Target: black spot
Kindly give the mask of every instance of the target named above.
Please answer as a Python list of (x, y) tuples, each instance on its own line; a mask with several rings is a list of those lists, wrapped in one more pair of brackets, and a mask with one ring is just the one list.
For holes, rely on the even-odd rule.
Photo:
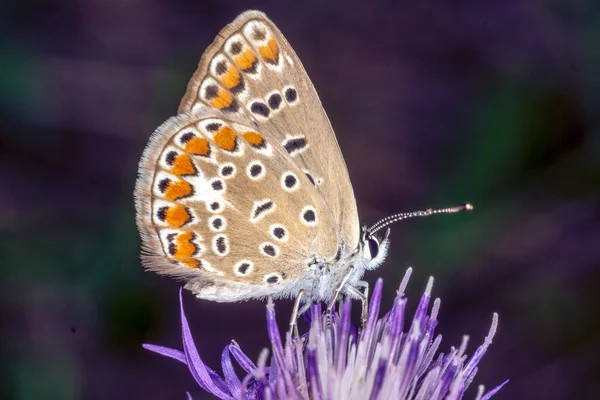
[(210, 209), (214, 211), (218, 210), (220, 206), (221, 205), (217, 202), (214, 202), (210, 204)]
[(341, 247), (338, 247), (336, 254), (334, 258), (335, 263), (336, 262), (340, 260), (341, 258)]
[(239, 273), (244, 275), (247, 273), (251, 266), (249, 263), (244, 262), (239, 265), (238, 264), (237, 270)]
[(280, 274), (283, 280), (284, 279), (285, 279), (287, 275), (283, 272), (280, 273)]
[(292, 154), (302, 150), (303, 149), (307, 146), (307, 142), (305, 137), (299, 137), (297, 138), (289, 139), (284, 143), (284, 147), (289, 154)]
[(224, 236), (219, 236), (216, 240), (216, 245), (217, 251), (221, 254), (222, 254), (226, 253), (227, 249), (227, 247)]
[(281, 105), (282, 99), (281, 95), (279, 93), (275, 93), (271, 95), (268, 100), (269, 106), (271, 109), (275, 110), (279, 109), (280, 105)]
[(279, 282), (280, 278), (277, 276), (270, 276), (270, 277), (266, 279), (266, 282), (270, 284), (274, 284)]
[(166, 237), (169, 242), (170, 242), (178, 235), (175, 233), (171, 233), (166, 236)]
[(316, 185), (315, 181), (312, 176), (309, 172), (305, 172), (306, 175), (309, 180), (313, 186), (317, 186)]
[(164, 222), (166, 218), (166, 214), (168, 210), (169, 207), (165, 206), (160, 208), (159, 209), (157, 212), (157, 216), (159, 220)]
[(245, 89), (245, 85), (243, 77), (240, 74), (239, 79), (239, 81), (237, 85), (228, 89), (234, 94), (238, 94), (244, 90)]
[(254, 216), (255, 220), (259, 215), (267, 211), (272, 208), (274, 204), (273, 203), (272, 201), (268, 201), (260, 205), (255, 209), (253, 218)]
[(239, 110), (239, 106), (238, 102), (234, 99), (233, 99), (229, 106), (221, 109), (222, 111), (227, 112), (236, 112)]
[(297, 99), (297, 91), (293, 88), (287, 88), (285, 91), (285, 97), (288, 103), (294, 103)]
[(277, 227), (273, 229), (273, 235), (279, 239), (282, 239), (286, 234), (285, 229), (284, 229), (280, 227)]
[(379, 251), (379, 245), (378, 241), (372, 238), (369, 238), (368, 240), (369, 252), (371, 256), (371, 258), (375, 258), (377, 255)]
[(171, 182), (171, 180), (167, 178), (165, 178), (159, 182), (158, 187), (161, 193), (163, 193), (166, 191), (168, 187)]
[(212, 222), (213, 227), (218, 230), (219, 229), (223, 226), (223, 220), (220, 218), (215, 218)]
[(316, 221), (316, 216), (314, 211), (312, 210), (306, 210), (303, 214), (303, 219), (307, 222), (312, 222)]
[(290, 189), (296, 186), (297, 180), (293, 175), (287, 175), (284, 180), (284, 183), (286, 187)]
[(224, 186), (222, 181), (220, 180), (216, 180), (212, 182), (211, 185), (213, 189), (214, 190), (219, 191), (223, 190)]
[(216, 65), (215, 70), (218, 75), (221, 75), (227, 71), (227, 65), (226, 61), (221, 61)]
[(194, 256), (198, 254), (200, 249), (199, 248), (193, 241), (197, 239), (197, 237), (195, 233), (192, 233), (191, 240), (190, 238), (190, 243), (193, 245), (194, 249), (192, 256)]
[(169, 254), (172, 256), (174, 256), (176, 252), (176, 244), (174, 243), (169, 243), (168, 250)]
[(266, 118), (270, 115), (270, 111), (266, 104), (265, 104), (261, 102), (255, 102), (251, 105), (251, 109), (250, 109), (252, 113), (260, 115)]
[(219, 123), (211, 123), (206, 125), (206, 129), (211, 132), (214, 132), (219, 130), (219, 129), (222, 125)]
[(235, 55), (239, 54), (242, 50), (242, 44), (239, 42), (233, 42), (230, 47), (230, 50), (231, 54)]
[(195, 134), (192, 132), (187, 132), (183, 134), (180, 139), (180, 142), (185, 145), (188, 142), (193, 138), (195, 137)]
[(205, 88), (205, 96), (206, 100), (210, 100), (218, 96), (218, 87), (215, 85), (210, 85)]
[(165, 160), (167, 164), (167, 165), (172, 166), (176, 159), (178, 154), (174, 151), (169, 151), (171, 152), (167, 153)]
[(70, 330), (72, 334), (75, 334), (77, 331), (75, 327), (71, 327)]
[(232, 166), (226, 166), (221, 169), (221, 174), (224, 176), (229, 176), (233, 174), (234, 170)]
[(266, 38), (266, 34), (263, 30), (256, 28), (253, 31), (253, 39), (259, 41), (261, 41), (265, 39)]
[(243, 69), (243, 72), (251, 74), (255, 74), (257, 72), (258, 68), (258, 61), (256, 58), (248, 68)]
[(261, 173), (263, 169), (261, 165), (257, 164), (253, 164), (250, 168), (250, 174), (252, 177), (256, 177), (261, 174)]
[(275, 257), (276, 256), (276, 252), (275, 248), (271, 245), (267, 244), (262, 247), (264, 253), (271, 257)]

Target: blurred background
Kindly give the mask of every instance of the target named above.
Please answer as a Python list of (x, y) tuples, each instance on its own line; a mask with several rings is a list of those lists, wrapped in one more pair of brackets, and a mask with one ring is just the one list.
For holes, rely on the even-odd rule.
[[(407, 221), (393, 226), (391, 252), (384, 266), (366, 275), (368, 282), (384, 277), (384, 308), (389, 307), (406, 267), (416, 268), (407, 293), (412, 311), (429, 275), (435, 276), (434, 296), (442, 297), (439, 331), (444, 335), (442, 350), (458, 344), (463, 333), (471, 335), (470, 352), (485, 338), (494, 310), (500, 314), (500, 327), (474, 383), (491, 387), (512, 380), (494, 399), (600, 399), (600, 100), (600, 4), (591, 0), (369, 1), (242, 2), (163, 0), (3, 0), (0, 9), (0, 397), (10, 399), (183, 399), (188, 389), (196, 400), (206, 398), (183, 365), (143, 350), (140, 344), (148, 342), (181, 348), (177, 281), (144, 272), (139, 261), (139, 239), (134, 220), (133, 190), (138, 160), (152, 131), (175, 112), (202, 52), (222, 28), (246, 8), (262, 9), (279, 26), (298, 54), (317, 89), (337, 135), (351, 175), (362, 223), (369, 224), (392, 213), (473, 202), (475, 212)], [(220, 372), (220, 350), (234, 338), (254, 361), (267, 341), (264, 303), (222, 304), (199, 301), (186, 292), (183, 301), (202, 358)], [(282, 300), (276, 305), (282, 328), (286, 324), (292, 303)]]

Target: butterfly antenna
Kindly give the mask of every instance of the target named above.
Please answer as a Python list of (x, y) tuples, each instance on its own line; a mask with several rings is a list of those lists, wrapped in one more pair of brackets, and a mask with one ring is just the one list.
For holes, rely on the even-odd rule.
[(402, 213), (389, 216), (381, 220), (376, 223), (367, 231), (372, 234), (383, 228), (392, 224), (398, 221), (415, 217), (420, 217), (427, 216), (435, 214), (443, 214), (460, 212), (473, 210), (475, 208), (469, 203), (464, 204), (452, 207), (440, 209), (429, 209), (406, 213)]

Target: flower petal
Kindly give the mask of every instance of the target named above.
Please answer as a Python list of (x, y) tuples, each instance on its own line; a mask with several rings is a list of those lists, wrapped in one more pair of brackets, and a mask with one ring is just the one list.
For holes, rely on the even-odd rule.
[(142, 347), (153, 352), (167, 357), (172, 358), (185, 364), (187, 364), (186, 358), (184, 353), (178, 350), (162, 346), (149, 344), (143, 344)]
[(242, 383), (235, 372), (234, 368), (231, 361), (230, 352), (229, 348), (234, 346), (233, 345), (229, 345), (224, 348), (222, 355), (222, 365), (224, 377), (228, 387), (234, 398), (238, 399), (241, 398)]
[(215, 376), (211, 376), (206, 366), (202, 361), (195, 346), (183, 308), (182, 289), (180, 289), (180, 301), (182, 328), (183, 345), (187, 363), (189, 369), (197, 383), (205, 390), (222, 399), (234, 399), (230, 394), (226, 393), (218, 386), (225, 386), (224, 382), (219, 385), (212, 381)]

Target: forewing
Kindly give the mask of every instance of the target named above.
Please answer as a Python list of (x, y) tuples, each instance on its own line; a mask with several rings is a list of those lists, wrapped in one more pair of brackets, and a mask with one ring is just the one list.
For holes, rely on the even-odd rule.
[(202, 297), (220, 301), (230, 301), (276, 293), (305, 275), (313, 243), (334, 237), (337, 233), (323, 198), (280, 143), (267, 139), (277, 137), (270, 126), (259, 127), (250, 119), (228, 115), (207, 107), (201, 107), (170, 119), (153, 134), (141, 160), (136, 191), (137, 222), (143, 242), (143, 262), (146, 267), (159, 273), (179, 277), (188, 281), (187, 287)]
[(261, 12), (249, 11), (242, 14), (232, 23), (223, 29), (203, 55), (180, 106), (180, 113), (207, 106), (220, 110), (226, 115), (234, 115), (247, 118), (255, 122), (259, 129), (264, 129), (265, 138), (275, 147), (284, 150), (298, 170), (306, 177), (323, 199), (336, 230), (335, 236), (311, 243), (311, 250), (323, 259), (334, 259), (340, 241), (344, 243), (347, 249), (354, 249), (358, 243), (359, 227), (355, 198), (345, 163), (329, 121), (317, 94), (298, 57), (276, 26)]

